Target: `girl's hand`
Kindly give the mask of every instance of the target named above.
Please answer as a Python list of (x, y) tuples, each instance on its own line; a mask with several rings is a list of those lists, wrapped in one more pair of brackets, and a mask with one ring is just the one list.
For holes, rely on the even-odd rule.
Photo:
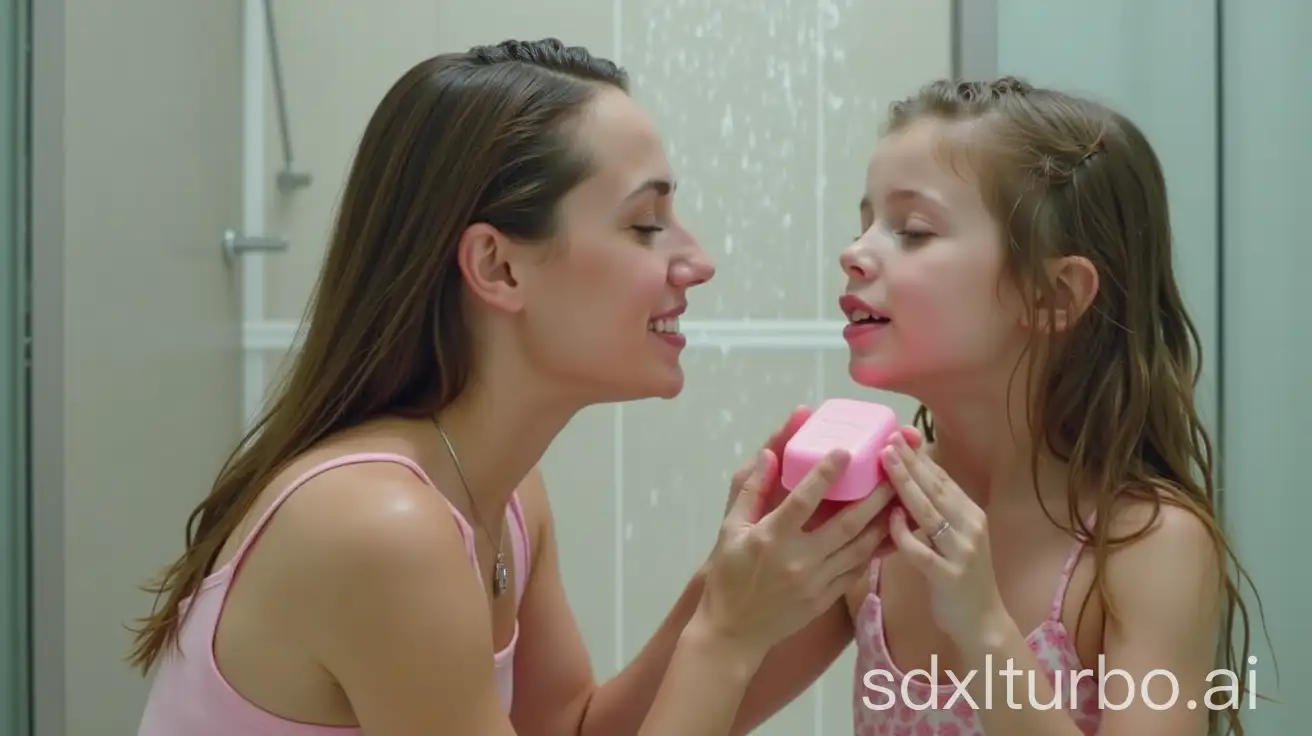
[[(1007, 617), (998, 589), (991, 559), (986, 515), (948, 475), (923, 452), (912, 448), (898, 436), (883, 454), (882, 461), (900, 503), (891, 511), (890, 530), (894, 544), (931, 583), (932, 608), (936, 623), (958, 644), (997, 628), (995, 623)], [(919, 528), (912, 531), (909, 519)]]

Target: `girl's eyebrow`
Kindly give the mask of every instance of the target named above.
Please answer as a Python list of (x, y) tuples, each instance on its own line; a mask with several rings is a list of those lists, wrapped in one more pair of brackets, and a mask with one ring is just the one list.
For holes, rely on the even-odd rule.
[[(936, 210), (942, 211), (947, 209), (946, 205), (938, 195), (932, 192), (917, 189), (899, 188), (889, 192), (886, 199), (892, 202), (903, 202), (924, 204)], [(873, 209), (873, 204), (868, 196), (863, 196), (860, 201), (860, 209)]]

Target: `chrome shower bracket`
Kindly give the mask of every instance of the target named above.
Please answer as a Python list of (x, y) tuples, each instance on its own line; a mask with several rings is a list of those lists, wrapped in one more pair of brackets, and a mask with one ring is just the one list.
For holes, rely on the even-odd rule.
[(267, 32), (274, 97), (277, 108), (279, 128), (283, 150), (283, 166), (276, 176), (276, 184), (280, 192), (286, 194), (311, 186), (312, 178), (309, 173), (296, 170), (290, 133), (290, 128), (280, 54), (272, 4), (272, 0), (264, 0), (265, 24)]

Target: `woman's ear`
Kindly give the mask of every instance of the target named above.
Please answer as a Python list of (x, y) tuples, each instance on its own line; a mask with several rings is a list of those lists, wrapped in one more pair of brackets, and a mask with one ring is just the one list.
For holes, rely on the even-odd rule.
[(523, 290), (512, 267), (514, 245), (503, 233), (487, 223), (476, 223), (466, 228), (457, 244), (457, 262), (470, 295), (493, 309), (511, 313), (520, 311), (525, 307)]

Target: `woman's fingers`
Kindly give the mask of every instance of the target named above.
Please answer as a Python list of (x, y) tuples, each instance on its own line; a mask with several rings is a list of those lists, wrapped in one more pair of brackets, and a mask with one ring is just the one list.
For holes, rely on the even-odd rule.
[(819, 461), (803, 478), (788, 496), (762, 520), (762, 524), (772, 531), (788, 534), (802, 530), (817, 509), (830, 486), (837, 481), (848, 466), (849, 456), (845, 451), (832, 451)]
[(868, 568), (882, 542), (887, 539), (889, 532), (883, 525), (871, 525), (853, 538), (846, 544), (836, 550), (825, 560), (820, 569), (820, 577), (827, 580), (843, 575), (854, 569), (864, 570)]
[(786, 445), (811, 415), (812, 411), (809, 407), (799, 406), (793, 409), (785, 423), (768, 438), (764, 448), (771, 451), (777, 456), (782, 457)]
[(891, 485), (881, 483), (872, 493), (863, 499), (850, 504), (827, 521), (816, 532), (822, 536), (822, 543), (828, 554), (832, 554), (856, 538), (875, 522), (881, 512), (885, 510), (894, 497), (895, 493)]
[(778, 463), (769, 451), (763, 450), (758, 454), (750, 472), (742, 483), (730, 504), (726, 517), (726, 522), (735, 522), (741, 524), (752, 524), (758, 520), (763, 494), (769, 489), (772, 479), (777, 472)]
[[(731, 476), (729, 497), (726, 503), (726, 517), (735, 503), (749, 477), (757, 466), (762, 451), (769, 452), (776, 458), (782, 457), (785, 445), (810, 416), (811, 410), (805, 406), (798, 406), (790, 414), (787, 420), (769, 436), (755, 456), (749, 458), (739, 466)], [(763, 505), (768, 505), (772, 499), (763, 497)], [(770, 494), (762, 490), (764, 497)], [(773, 491), (773, 483), (768, 488)]]

